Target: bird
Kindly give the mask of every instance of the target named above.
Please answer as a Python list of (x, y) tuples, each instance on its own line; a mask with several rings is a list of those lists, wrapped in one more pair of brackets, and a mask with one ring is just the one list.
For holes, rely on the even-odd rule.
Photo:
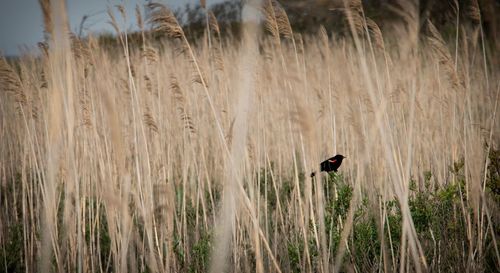
[[(323, 171), (328, 173), (334, 171), (332, 172), (337, 172), (338, 169), (342, 163), (343, 159), (346, 158), (346, 157), (340, 154), (338, 154), (320, 163), (320, 171), (323, 172)], [(315, 172), (311, 172), (311, 177), (313, 177), (315, 176)]]

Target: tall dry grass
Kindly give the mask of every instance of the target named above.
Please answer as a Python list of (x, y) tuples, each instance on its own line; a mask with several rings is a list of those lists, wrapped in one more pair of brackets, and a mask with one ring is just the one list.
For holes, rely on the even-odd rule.
[[(485, 194), (489, 151), (499, 146), (500, 130), (497, 114), (500, 86), (499, 69), (490, 65), (479, 25), (456, 26), (456, 43), (449, 45), (430, 21), (421, 32), (417, 5), (401, 5), (393, 9), (402, 19), (387, 39), (374, 21), (365, 16), (360, 0), (346, 3), (346, 13), (352, 37), (341, 39), (319, 27), (318, 35), (295, 34), (281, 5), (266, 0), (261, 7), (248, 7), (252, 13), (263, 11), (266, 33), (254, 22), (243, 23), (243, 40), (223, 40), (215, 17), (207, 11), (207, 33), (197, 45), (190, 43), (172, 13), (163, 5), (151, 4), (148, 19), (138, 7), (136, 12), (143, 46), (130, 47), (128, 37), (114, 17), (126, 15), (121, 8), (108, 10), (121, 47), (112, 52), (103, 49), (92, 36), (82, 41), (67, 34), (62, 1), (41, 1), (45, 17), (47, 42), (41, 55), (26, 53), (16, 62), (0, 61), (0, 173), (1, 181), (0, 244), (5, 254), (18, 227), (22, 248), (14, 250), (25, 272), (147, 272), (228, 271), (287, 272), (293, 270), (289, 245), (303, 245), (297, 262), (299, 271), (357, 271), (352, 245), (355, 210), (366, 201), (378, 227), (381, 255), (373, 271), (433, 271), (450, 269), (437, 255), (424, 252), (427, 242), (418, 236), (409, 206), (411, 180), (424, 192), (458, 182), (459, 178), (449, 167), (463, 159), (464, 192), (456, 217), (467, 229), (455, 269), (484, 270), (483, 253), (493, 247), (498, 265), (497, 231), (493, 219), (498, 216)], [(354, 188), (349, 212), (337, 228), (325, 224), (325, 206), (330, 199), (338, 198), (336, 187), (324, 190), (322, 177), (313, 180), (308, 174), (318, 169), (317, 162), (339, 152), (348, 156), (341, 168), (343, 180)], [(387, 219), (394, 213), (384, 205), (395, 198), (402, 214), (399, 245), (393, 244)], [(332, 245), (332, 230), (339, 230), (339, 245)], [(423, 185), (425, 171), (433, 173), (428, 185)], [(438, 253), (444, 241), (437, 241), (431, 249)], [(162, 38), (154, 40), (147, 27)], [(279, 198), (281, 192), (288, 192), (287, 198)]]

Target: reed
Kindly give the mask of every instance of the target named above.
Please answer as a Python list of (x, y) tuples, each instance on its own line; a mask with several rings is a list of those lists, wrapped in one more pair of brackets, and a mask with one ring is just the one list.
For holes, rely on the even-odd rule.
[[(345, 1), (346, 18), (351, 34), (340, 38), (320, 27), (318, 34), (295, 33), (283, 7), (274, 0), (248, 6), (240, 42), (232, 38), (224, 40), (215, 15), (206, 7), (206, 43), (191, 44), (171, 10), (155, 2), (136, 10), (136, 21), (141, 32), (141, 43), (136, 49), (116, 22), (115, 13), (127, 20), (122, 6), (108, 11), (119, 45), (112, 53), (92, 37), (81, 38), (67, 33), (65, 22), (62, 2), (40, 1), (45, 20), (46, 42), (41, 44), (42, 54), (28, 53), (13, 62), (0, 58), (0, 263), (7, 272), (57, 271), (90, 272), (352, 272), (493, 271), (500, 266), (498, 246), (498, 157), (500, 126), (497, 120), (500, 80), (498, 68), (491, 66), (483, 42), (477, 46), (480, 29), (456, 25), (456, 39), (450, 44), (429, 20), (421, 30), (418, 18), (418, 5), (397, 5), (392, 8), (403, 20), (389, 33), (365, 15), (361, 1)], [(309, 177), (321, 160), (337, 153), (348, 155), (338, 174)], [(465, 13), (480, 22), (480, 11), (475, 0)], [(263, 22), (253, 21), (261, 11)]]

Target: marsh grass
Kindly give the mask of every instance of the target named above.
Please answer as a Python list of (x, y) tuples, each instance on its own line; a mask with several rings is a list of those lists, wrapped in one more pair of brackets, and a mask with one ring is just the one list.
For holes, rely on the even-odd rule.
[[(139, 7), (136, 11), (142, 44), (134, 47), (115, 18), (125, 14), (121, 7), (109, 9), (109, 17), (116, 31), (116, 46), (111, 50), (95, 37), (79, 38), (65, 34), (64, 19), (55, 11), (65, 9), (56, 2), (41, 1), (45, 22), (46, 43), (41, 44), (42, 54), (27, 53), (15, 61), (0, 60), (0, 231), (0, 267), (5, 272), (182, 272), (231, 271), (256, 272), (479, 271), (492, 272), (500, 266), (498, 247), (499, 226), (499, 151), (500, 128), (497, 118), (500, 84), (497, 68), (489, 64), (497, 52), (487, 53), (480, 26), (457, 23), (454, 44), (450, 44), (429, 21), (420, 29), (417, 5), (394, 6), (395, 14), (402, 18), (387, 34), (365, 15), (360, 1), (347, 2), (345, 12), (351, 36), (339, 37), (318, 26), (318, 35), (294, 33), (281, 5), (269, 0), (251, 10), (263, 12), (266, 23), (244, 22), (241, 40), (221, 38), (216, 19), (208, 10), (206, 35), (194, 44), (189, 42), (174, 16), (164, 5), (150, 4), (147, 18)], [(338, 174), (310, 177), (320, 160), (337, 153), (348, 155)]]

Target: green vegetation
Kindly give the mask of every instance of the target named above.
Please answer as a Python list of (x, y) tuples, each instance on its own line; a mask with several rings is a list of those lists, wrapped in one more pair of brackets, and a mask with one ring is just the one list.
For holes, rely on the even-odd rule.
[[(458, 268), (466, 269), (463, 255), (467, 255), (467, 245), (462, 244), (467, 235), (467, 224), (463, 217), (462, 205), (466, 205), (464, 192), (463, 159), (450, 167), (450, 173), (456, 174), (457, 180), (446, 183), (445, 187), (435, 190), (426, 187), (422, 190), (412, 189), (408, 203), (417, 234), (432, 270), (454, 270)], [(371, 203), (366, 199), (355, 209), (354, 225), (348, 239), (348, 258), (350, 266), (362, 271), (369, 271), (381, 265), (382, 253), (381, 230)], [(196, 230), (196, 212), (191, 202), (187, 201), (186, 216), (190, 240), (185, 241), (175, 236), (173, 249), (175, 258), (187, 272), (207, 272), (210, 262), (210, 255), (213, 250), (213, 230), (202, 229), (199, 234)], [(353, 194), (352, 185), (346, 184), (342, 175), (332, 174), (323, 178), (324, 192), (331, 196), (326, 195), (325, 222), (329, 236), (329, 248), (334, 258), (341, 239), (342, 225), (348, 215)], [(6, 235), (9, 240), (2, 248), (0, 258), (0, 266), (8, 272), (23, 272), (25, 267), (23, 259), (23, 224), (17, 223), (9, 225)], [(402, 214), (397, 199), (385, 201), (384, 208), (379, 208), (387, 211), (387, 221), (384, 227), (384, 237), (385, 243), (391, 242), (392, 258), (397, 262), (400, 258), (400, 253), (402, 222)], [(87, 223), (85, 240), (87, 244), (98, 243), (101, 266), (113, 272), (111, 257), (111, 242), (103, 206), (99, 205), (100, 217), (97, 238), (91, 238), (90, 223)], [(284, 181), (277, 196), (272, 186), (270, 171), (261, 171), (261, 198), (267, 197), (268, 214), (277, 213), (277, 204), (291, 202), (293, 187), (290, 181)], [(286, 242), (287, 256), (281, 260), (283, 268), (289, 268), (291, 272), (302, 272), (301, 261), (304, 256), (304, 243), (301, 232), (282, 238)], [(499, 205), (500, 195), (498, 191), (500, 172), (499, 166), (500, 158), (500, 151), (492, 150), (489, 157), (490, 162), (486, 184), (489, 199)], [(480, 271), (493, 272), (497, 269), (492, 237), (487, 234), (484, 242), (486, 250), (478, 262), (483, 266)], [(317, 264), (314, 260), (320, 258), (310, 229), (308, 248), (313, 264)], [(493, 222), (495, 237), (500, 235), (499, 223)], [(424, 177), (426, 186), (432, 176), (432, 172), (426, 171)], [(301, 196), (304, 189), (304, 175), (300, 176)], [(280, 230), (280, 224), (271, 221), (270, 226)], [(189, 244), (190, 253), (186, 255), (183, 244)], [(62, 208), (59, 206), (58, 221), (62, 221)], [(97, 210), (97, 202), (92, 202), (87, 205)], [(476, 236), (480, 233), (474, 225), (471, 230)], [(213, 194), (220, 196), (220, 189)], [(188, 256), (191, 262), (185, 263)], [(495, 222), (499, 217), (494, 217)]]
[[(467, 245), (463, 245), (463, 239), (467, 237), (467, 224), (463, 219), (462, 207), (465, 203), (464, 189), (463, 160), (453, 164), (449, 172), (457, 174), (458, 180), (449, 182), (446, 186), (437, 190), (426, 188), (420, 191), (413, 188), (408, 202), (417, 234), (432, 271), (443, 270), (465, 269), (464, 259), (467, 252)], [(355, 209), (354, 225), (348, 239), (348, 264), (360, 271), (369, 271), (381, 265), (382, 254), (381, 229), (371, 203), (366, 199)], [(196, 210), (188, 200), (186, 217), (189, 233), (187, 242), (175, 236), (173, 249), (176, 259), (187, 272), (207, 272), (210, 262), (210, 255), (213, 250), (213, 230), (202, 229), (198, 234), (196, 230)], [(326, 201), (325, 222), (329, 236), (328, 246), (331, 251), (334, 258), (341, 239), (342, 226), (348, 215), (353, 195), (352, 185), (346, 184), (342, 175), (332, 174), (323, 178), (324, 193), (331, 192)], [(2, 248), (0, 258), (0, 266), (8, 272), (23, 272), (25, 267), (23, 259), (23, 224), (11, 224), (6, 234), (9, 240)], [(384, 237), (385, 243), (391, 242), (392, 250), (391, 257), (397, 262), (400, 258), (400, 253), (402, 222), (402, 214), (397, 199), (385, 201), (384, 208), (379, 208), (387, 211), (387, 220), (384, 227)], [(98, 243), (101, 266), (113, 272), (111, 257), (111, 241), (104, 211), (101, 204), (97, 238), (91, 238), (91, 223), (87, 222), (86, 235), (85, 240), (87, 244)], [(301, 261), (304, 256), (304, 241), (300, 232), (281, 238), (287, 249), (287, 257), (282, 257), (282, 268), (289, 268), (291, 272), (302, 272)], [(267, 183), (268, 213), (272, 214), (277, 212), (277, 203), (285, 204), (291, 201), (292, 183), (286, 180), (281, 187), (280, 194), (276, 195), (272, 188), (270, 171), (261, 171), (261, 198), (265, 197), (264, 185)], [(492, 149), (489, 159), (491, 163), (488, 170), (487, 188), (489, 193), (489, 198), (497, 202), (500, 198), (497, 188), (500, 172), (498, 168), (500, 160), (500, 152)], [(485, 266), (480, 270), (493, 273), (496, 269), (495, 251), (493, 245), (492, 237), (487, 235), (484, 244), (487, 246), (478, 263)], [(313, 264), (317, 265), (318, 251), (310, 230), (308, 248)], [(500, 236), (499, 223), (494, 222), (495, 236)], [(186, 255), (183, 244), (190, 244), (190, 253)], [(427, 170), (424, 175), (427, 182), (433, 174)], [(273, 221), (269, 226), (280, 230), (280, 225)], [(473, 226), (472, 232), (478, 236), (479, 231)], [(96, 209), (97, 203), (93, 202), (88, 205)], [(301, 191), (303, 191), (304, 179), (301, 179)], [(58, 213), (58, 219), (62, 222), (62, 213)], [(186, 263), (187, 256), (191, 262)], [(222, 194), (217, 190), (216, 195)]]

